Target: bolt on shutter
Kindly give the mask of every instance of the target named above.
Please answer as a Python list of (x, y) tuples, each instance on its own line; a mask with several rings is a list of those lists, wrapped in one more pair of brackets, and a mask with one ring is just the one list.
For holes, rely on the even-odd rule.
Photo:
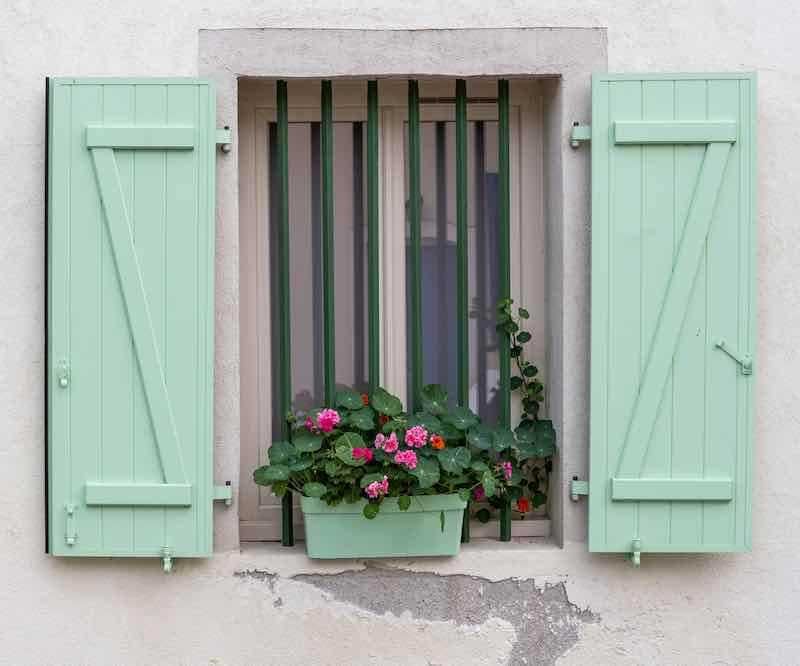
[(212, 550), (213, 246), (215, 159), (215, 98), (209, 82), (185, 79), (52, 79), (48, 81), (48, 276), (47, 283), (48, 551), (55, 555), (205, 556)]
[(589, 546), (591, 551), (708, 552), (741, 551), (750, 548), (750, 519), (754, 326), (755, 229), (754, 224), (755, 76), (726, 75), (595, 76), (592, 89), (592, 137), (591, 425)]

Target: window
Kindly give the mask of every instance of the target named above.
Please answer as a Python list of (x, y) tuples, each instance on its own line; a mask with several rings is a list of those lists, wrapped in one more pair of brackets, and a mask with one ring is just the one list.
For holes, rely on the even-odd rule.
[[(249, 482), (252, 470), (264, 460), (269, 442), (280, 435), (280, 375), (289, 371), (292, 408), (301, 409), (322, 403), (324, 393), (323, 248), (321, 178), (320, 81), (288, 81), (288, 153), (290, 354), (283, 354), (280, 339), (283, 308), (278, 291), (281, 260), (275, 170), (278, 166), (276, 88), (274, 81), (246, 80), (240, 81), (240, 129), (242, 430), (241, 539), (270, 540), (280, 537), (280, 503), (267, 490)], [(402, 79), (379, 82), (380, 294), (380, 382), (408, 401), (411, 391), (411, 287), (415, 278), (420, 280), (422, 383), (443, 383), (452, 397), (458, 396), (456, 178), (454, 80), (420, 81), (420, 257), (416, 277), (409, 262), (408, 82)], [(367, 295), (367, 82), (337, 80), (333, 85), (333, 217), (332, 276), (335, 304), (332, 324), (336, 384), (360, 387), (368, 386), (369, 309)], [(467, 398), (472, 409), (490, 421), (498, 417), (499, 357), (493, 317), (499, 290), (497, 81), (477, 78), (467, 84), (467, 285), (468, 321)], [(535, 337), (531, 352), (541, 369), (546, 368), (545, 249), (542, 188), (541, 107), (538, 81), (511, 81), (509, 125), (510, 149), (510, 292), (532, 312)], [(518, 534), (540, 535), (549, 531), (548, 520), (531, 520), (514, 528)]]

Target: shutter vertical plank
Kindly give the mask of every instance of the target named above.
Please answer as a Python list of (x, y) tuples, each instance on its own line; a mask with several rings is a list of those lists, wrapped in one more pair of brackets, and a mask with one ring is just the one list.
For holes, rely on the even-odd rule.
[[(48, 520), (48, 552), (57, 555), (92, 556), (208, 556), (212, 549), (213, 361), (213, 201), (215, 146), (213, 90), (208, 82), (189, 79), (52, 79), (48, 84)], [(145, 134), (174, 132), (175, 128), (192, 135), (192, 143), (153, 146)], [(102, 147), (89, 145), (87, 127), (117, 127)], [(75, 506), (68, 521), (67, 505)]]
[[(705, 368), (706, 354), (705, 309), (705, 264), (704, 259), (698, 269), (673, 362), (673, 414), (679, 417), (673, 419), (675, 431), (671, 465), (671, 476), (677, 479), (691, 477), (702, 468), (705, 419), (705, 391), (703, 374), (698, 381), (697, 368)], [(701, 145), (676, 146), (676, 214), (674, 224), (676, 241), (675, 254), (683, 234), (707, 147)], [(671, 544), (700, 544), (702, 534), (702, 511), (686, 503), (674, 503), (672, 507), (671, 526)], [(676, 81), (675, 111), (677, 120), (707, 118), (706, 101), (706, 82), (702, 80)]]
[[(119, 285), (111, 243), (106, 225), (101, 223), (100, 232), (102, 237), (101, 270), (102, 300), (101, 304), (102, 332), (101, 339), (102, 373), (101, 379), (102, 407), (101, 415), (102, 429), (100, 442), (102, 453), (100, 481), (134, 478), (135, 410), (131, 408), (131, 398), (139, 383), (136, 362), (129, 344), (129, 330), (124, 305), (119, 296)], [(132, 507), (99, 507), (103, 523), (101, 548), (110, 552), (130, 552), (134, 544), (136, 509)], [(113, 88), (104, 87), (103, 113), (102, 122), (107, 123), (131, 123), (135, 122), (136, 88), (132, 85)], [(117, 163), (125, 204), (129, 211), (134, 211), (134, 169), (135, 153), (131, 151), (117, 151)]]
[[(675, 198), (674, 185), (674, 167), (675, 147), (671, 145), (648, 145), (640, 147), (642, 151), (641, 292), (640, 374), (647, 360), (646, 354), (653, 340), (664, 295), (671, 275), (676, 245), (673, 227)], [(654, 427), (642, 472), (644, 476), (662, 475), (668, 470), (671, 451), (673, 382), (670, 371), (661, 399), (662, 403)], [(642, 81), (642, 120), (670, 121), (674, 118), (674, 81)], [(665, 542), (669, 540), (670, 503), (654, 501), (640, 504), (638, 533), (644, 542)]]
[[(141, 267), (145, 293), (150, 309), (150, 314), (163, 368), (168, 368), (168, 353), (164, 346), (164, 289), (165, 277), (160, 269), (166, 259), (165, 233), (166, 151), (129, 151), (133, 162), (132, 206), (128, 209), (133, 232), (136, 251)], [(135, 481), (157, 483), (164, 479), (154, 432), (152, 427), (138, 362), (134, 354), (133, 361), (134, 374), (135, 436)], [(167, 124), (167, 86), (158, 84), (135, 85), (136, 124)], [(137, 548), (156, 549), (164, 545), (165, 509), (157, 506), (134, 507), (137, 539)], [(126, 157), (127, 151), (116, 151), (117, 159)], [(174, 410), (174, 397), (170, 404)]]
[[(597, 75), (593, 81), (592, 156), (592, 303), (589, 546), (591, 551), (614, 552), (648, 552), (726, 552), (747, 550), (750, 545), (750, 503), (752, 432), (752, 375), (745, 373), (736, 358), (753, 354), (753, 172), (754, 78), (750, 75)], [(707, 129), (686, 140), (676, 134), (672, 144), (663, 139), (676, 121)], [(653, 131), (615, 139), (615, 123), (642, 122)], [(733, 355), (720, 351), (714, 343), (724, 338)], [(709, 492), (708, 488), (728, 488), (725, 493)], [(722, 134), (713, 129), (722, 125), (730, 129)]]

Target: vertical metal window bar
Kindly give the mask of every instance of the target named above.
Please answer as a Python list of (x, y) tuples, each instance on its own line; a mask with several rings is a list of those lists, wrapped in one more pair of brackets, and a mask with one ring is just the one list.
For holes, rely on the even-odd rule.
[[(280, 395), (277, 402), (279, 409), (276, 417), (281, 419), (281, 432), (285, 439), (289, 439), (289, 425), (286, 417), (291, 408), (292, 381), (291, 374), (291, 323), (290, 300), (290, 266), (288, 164), (288, 107), (287, 84), (285, 80), (279, 80), (276, 87), (277, 129), (278, 193), (279, 191), (278, 215), (279, 274), (277, 275), (281, 317), (280, 322), (280, 361), (279, 365), (280, 379)], [(283, 546), (294, 546), (293, 517), (293, 500), (292, 493), (287, 491), (282, 499), (282, 528), (281, 541)]]
[(408, 268), (410, 273), (409, 290), (410, 343), (411, 397), (410, 402), (414, 410), (419, 409), (421, 396), (423, 367), (422, 350), (422, 307), (421, 290), (422, 286), (421, 265), (421, 200), (420, 177), (420, 128), (419, 89), (417, 80), (409, 80), (408, 85), (408, 164), (409, 182), (408, 220), (410, 232), (410, 239)]
[[(469, 406), (469, 321), (468, 298), (469, 289), (468, 272), (468, 258), (467, 157), (467, 98), (466, 81), (459, 78), (456, 82), (455, 114), (456, 132), (456, 228), (457, 342), (458, 402), (464, 406)], [(461, 541), (467, 543), (470, 539), (470, 509), (468, 504), (464, 513)]]
[(367, 100), (368, 109), (367, 118), (367, 231), (368, 312), (367, 316), (368, 326), (368, 379), (370, 387), (374, 390), (380, 384), (379, 273), (379, 146), (378, 139), (379, 133), (378, 84), (376, 80), (368, 81)]
[(322, 190), (321, 195), (322, 207), (322, 267), (323, 289), (323, 316), (324, 392), (326, 404), (332, 405), (335, 397), (335, 351), (334, 288), (334, 240), (333, 145), (333, 111), (332, 84), (330, 80), (323, 80), (321, 84), (321, 160)]
[[(509, 81), (500, 79), (498, 83), (498, 148), (499, 152), (498, 157), (498, 213), (498, 237), (499, 295), (500, 299), (510, 298), (510, 185), (509, 162)], [(498, 332), (500, 382), (499, 389), (500, 406), (499, 417), (500, 424), (506, 427), (510, 426), (510, 371), (509, 336), (504, 332)], [(510, 503), (506, 502), (501, 509), (500, 520), (500, 541), (507, 541), (511, 540), (511, 514)]]

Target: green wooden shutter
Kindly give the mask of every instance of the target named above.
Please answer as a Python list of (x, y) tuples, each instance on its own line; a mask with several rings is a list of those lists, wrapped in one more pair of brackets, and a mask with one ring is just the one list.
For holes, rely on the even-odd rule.
[(205, 556), (212, 551), (213, 249), (214, 245), (215, 105), (213, 88), (208, 82), (188, 79), (51, 79), (48, 83), (48, 278), (47, 283), (48, 549), (51, 554), (85, 556)]
[(596, 76), (593, 81), (592, 135), (591, 440), (589, 542), (591, 551), (707, 552), (740, 551), (750, 547), (752, 393), (753, 389), (755, 234), (754, 221), (755, 79), (752, 75), (716, 75)]

